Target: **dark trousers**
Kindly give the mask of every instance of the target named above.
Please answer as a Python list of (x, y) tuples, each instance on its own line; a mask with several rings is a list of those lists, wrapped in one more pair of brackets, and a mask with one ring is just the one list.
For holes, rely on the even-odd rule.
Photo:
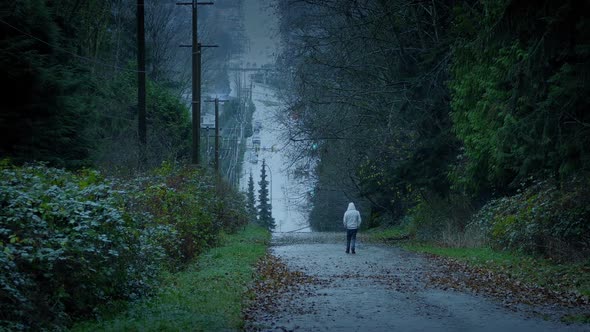
[(357, 231), (357, 229), (347, 229), (347, 241), (346, 252), (349, 252), (350, 249), (352, 249), (352, 252), (355, 252), (355, 246)]

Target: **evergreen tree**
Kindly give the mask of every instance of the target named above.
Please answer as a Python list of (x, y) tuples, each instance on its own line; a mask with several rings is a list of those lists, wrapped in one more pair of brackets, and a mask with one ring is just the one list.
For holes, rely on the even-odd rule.
[(3, 94), (0, 100), (0, 130), (2, 137), (0, 144), (0, 154), (3, 158), (8, 157), (16, 164), (34, 160), (46, 161), (60, 167), (80, 167), (88, 164), (88, 152), (91, 145), (84, 134), (84, 130), (90, 109), (83, 93), (87, 71), (80, 68), (70, 54), (63, 51), (77, 41), (64, 32), (74, 27), (69, 22), (61, 21), (56, 12), (52, 10), (51, 2), (28, 0), (0, 3), (0, 17), (4, 22), (0, 27), (0, 81), (3, 87)]
[(276, 226), (273, 218), (272, 217), (272, 207), (269, 201), (269, 192), (268, 187), (269, 183), (266, 179), (266, 164), (264, 158), (263, 160), (261, 172), (261, 179), (259, 183), (260, 188), (258, 192), (259, 194), (259, 202), (258, 209), (259, 223), (264, 227), (268, 228), (269, 230), (273, 230)]
[(247, 204), (246, 208), (249, 216), (249, 220), (252, 222), (257, 222), (257, 212), (255, 202), (254, 180), (253, 179), (252, 173), (250, 173), (248, 185), (247, 200)]

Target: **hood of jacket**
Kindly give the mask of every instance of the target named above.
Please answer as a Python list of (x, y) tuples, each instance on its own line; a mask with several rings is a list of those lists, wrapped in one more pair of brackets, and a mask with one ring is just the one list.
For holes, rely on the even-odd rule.
[(348, 229), (358, 229), (361, 223), (361, 219), (360, 212), (356, 209), (354, 204), (350, 202), (347, 210), (344, 214), (343, 219), (343, 225)]

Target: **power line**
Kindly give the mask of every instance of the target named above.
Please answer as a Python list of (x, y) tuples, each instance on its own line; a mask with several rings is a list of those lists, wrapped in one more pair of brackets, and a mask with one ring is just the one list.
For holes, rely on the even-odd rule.
[(141, 72), (145, 73), (145, 71), (134, 70), (122, 67), (102, 61), (96, 59), (90, 58), (71, 52), (60, 46), (52, 44), (41, 39), (31, 34), (24, 31), (5, 21), (0, 18), (0, 22), (11, 28), (30, 38), (34, 39), (44, 44), (80, 59), (110, 68), (137, 73), (141, 73)]

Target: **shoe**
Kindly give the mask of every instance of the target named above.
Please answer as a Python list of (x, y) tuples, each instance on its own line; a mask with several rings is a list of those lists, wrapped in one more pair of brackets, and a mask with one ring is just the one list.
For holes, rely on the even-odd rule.
[(356, 254), (356, 252), (354, 251), (352, 251), (352, 254)]
[[(345, 251), (346, 254), (349, 254), (349, 251)], [(353, 253), (354, 253), (354, 252), (353, 251)]]

